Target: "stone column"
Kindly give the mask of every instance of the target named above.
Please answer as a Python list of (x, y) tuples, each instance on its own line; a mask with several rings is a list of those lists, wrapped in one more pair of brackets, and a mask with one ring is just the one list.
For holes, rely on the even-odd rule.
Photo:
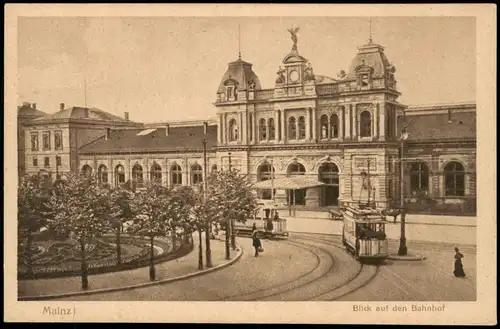
[(169, 179), (168, 170), (169, 164), (168, 160), (165, 159), (164, 162), (164, 166), (161, 167), (165, 168), (162, 170), (162, 185), (165, 186), (169, 186)]
[[(386, 140), (386, 129), (385, 125), (386, 121), (386, 111), (385, 104), (383, 103), (377, 103), (377, 106), (379, 118), (379, 128), (378, 132), (379, 140), (384, 141)], [(394, 130), (394, 125), (389, 125), (389, 127), (393, 127)], [(391, 136), (391, 132), (389, 132), (389, 136)], [(392, 115), (389, 115), (390, 119)], [(395, 116), (395, 111), (394, 114)]]
[(242, 115), (242, 125), (243, 123), (242, 130), (242, 143), (246, 145), (247, 144), (249, 143), (248, 138), (248, 116), (246, 112), (243, 112)]
[(315, 141), (317, 140), (317, 118), (316, 107), (313, 107), (312, 110), (312, 140)]
[(124, 169), (125, 169), (125, 181), (130, 180), (132, 180), (132, 175), (131, 160), (129, 156), (126, 160), (126, 165)]
[(280, 133), (281, 135), (279, 124), (279, 112), (277, 111), (275, 111), (275, 115), (274, 119), (275, 123), (275, 143), (278, 144), (280, 139)]
[(358, 125), (358, 118), (356, 104), (353, 104), (351, 117), (352, 119), (352, 139), (357, 139), (357, 135), (358, 135), (357, 131)]
[(222, 141), (221, 141), (224, 146), (226, 143), (226, 115), (224, 112), (221, 116), (221, 137)]
[(254, 111), (253, 114), (252, 126), (253, 132), (253, 144), (256, 144), (258, 139), (257, 124), (257, 118), (256, 111)]
[(311, 112), (310, 108), (307, 108), (306, 111), (306, 134), (305, 138), (307, 141), (311, 140), (311, 135), (312, 137), (311, 130)]
[(346, 107), (342, 106), (340, 111), (339, 120), (339, 139), (342, 140), (344, 139), (345, 125), (345, 108)]
[(281, 109), (281, 121), (282, 125), (281, 134), (281, 139), (282, 143), (286, 143), (286, 132), (287, 124), (285, 114), (285, 110), (283, 109)]
[(344, 138), (349, 139), (351, 139), (351, 125), (352, 109), (352, 105), (350, 104), (349, 103), (346, 107), (347, 115), (346, 113), (344, 122), (345, 128), (345, 133)]
[(114, 173), (113, 162), (112, 157), (108, 157), (107, 161), (108, 173), (108, 182), (112, 188), (113, 186), (114, 188), (115, 181), (115, 177)]
[(222, 117), (219, 113), (218, 116), (218, 125), (217, 142), (219, 144), (221, 144), (222, 140)]
[(239, 134), (238, 138), (241, 144), (242, 142), (243, 144), (243, 130), (244, 132), (243, 125), (243, 119), (242, 112), (239, 112)]
[(374, 112), (372, 123), (372, 137), (378, 137), (378, 132), (379, 126), (378, 128), (379, 118), (379, 105), (378, 103), (374, 105), (373, 114)]

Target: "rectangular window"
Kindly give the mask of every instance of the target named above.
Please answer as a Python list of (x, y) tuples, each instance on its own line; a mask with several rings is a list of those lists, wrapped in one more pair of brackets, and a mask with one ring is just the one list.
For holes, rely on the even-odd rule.
[(44, 167), (50, 167), (50, 159), (49, 157), (45, 157), (44, 160)]
[(388, 173), (392, 173), (393, 171), (393, 157), (391, 156), (388, 157), (387, 167), (387, 171)]
[(62, 136), (62, 132), (61, 131), (58, 131), (54, 132), (54, 137), (55, 149), (58, 150), (62, 150), (63, 148)]
[(32, 159), (33, 166), (36, 167), (38, 166), (38, 160), (36, 157)]
[(38, 151), (39, 146), (38, 139), (38, 134), (31, 134), (31, 150), (34, 151)]
[(49, 150), (51, 149), (50, 138), (50, 132), (43, 132), (42, 136), (43, 150)]
[(388, 180), (387, 199), (388, 198), (391, 202), (394, 195), (393, 186), (393, 182), (392, 180)]
[(62, 163), (61, 156), (56, 156), (56, 165), (58, 166), (62, 166)]

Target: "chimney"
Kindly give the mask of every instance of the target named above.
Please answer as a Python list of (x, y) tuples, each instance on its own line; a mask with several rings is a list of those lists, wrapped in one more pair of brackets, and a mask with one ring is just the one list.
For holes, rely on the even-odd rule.
[(88, 108), (84, 108), (84, 116), (85, 118), (89, 118), (89, 109)]
[(124, 112), (124, 117), (126, 121), (129, 121), (129, 112)]
[(32, 103), (31, 105), (33, 109), (36, 109), (36, 103)]
[(203, 123), (204, 129), (204, 134), (206, 135), (208, 131), (208, 124), (205, 120)]
[(167, 125), (169, 124), (165, 125), (166, 132), (166, 136), (170, 135), (169, 134), (169, 125)]
[(110, 139), (111, 132), (111, 128), (106, 128), (106, 132), (105, 139), (106, 140)]
[(29, 106), (32, 105), (28, 102), (23, 102), (23, 106), (31, 107)]
[(60, 103), (60, 108), (61, 112), (63, 109), (64, 111), (65, 105), (64, 103)]

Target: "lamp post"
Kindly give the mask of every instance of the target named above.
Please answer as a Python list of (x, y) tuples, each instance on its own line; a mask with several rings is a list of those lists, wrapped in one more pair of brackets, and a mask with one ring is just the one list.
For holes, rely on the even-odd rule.
[(408, 137), (408, 133), (405, 126), (401, 131), (400, 142), (400, 146), (401, 150), (400, 155), (401, 155), (400, 160), (400, 172), (401, 170), (400, 177), (401, 181), (400, 186), (400, 198), (401, 220), (401, 230), (400, 243), (398, 251), (398, 255), (402, 256), (407, 254), (406, 238), (405, 233), (405, 210), (404, 187), (404, 170), (405, 166), (404, 161), (404, 144)]
[[(206, 248), (206, 265), (208, 269), (212, 267), (211, 255), (210, 240), (211, 229), (210, 231), (211, 225), (211, 219), (207, 213), (206, 224), (207, 224), (206, 229), (205, 235), (206, 241), (205, 240)], [(203, 202), (206, 203), (207, 195), (207, 188), (208, 184), (207, 179), (207, 149), (206, 145), (207, 143), (206, 138), (203, 138), (203, 159), (204, 168), (203, 166), (204, 173), (204, 177), (203, 181), (204, 185), (203, 190), (203, 195), (204, 199)]]
[(56, 180), (60, 179), (59, 178), (59, 172), (58, 170), (59, 164), (61, 157), (58, 155), (56, 155)]
[[(231, 215), (231, 218), (229, 219), (230, 229), (231, 244), (231, 248), (234, 250), (236, 250), (235, 234), (234, 229), (234, 217), (233, 219)], [(231, 152), (228, 153), (229, 159), (229, 170), (231, 171), (232, 169)]]

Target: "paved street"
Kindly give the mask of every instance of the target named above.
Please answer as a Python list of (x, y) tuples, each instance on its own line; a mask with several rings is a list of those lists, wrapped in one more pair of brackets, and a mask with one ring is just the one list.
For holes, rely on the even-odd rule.
[[(464, 279), (455, 278), (452, 273), (453, 269), (453, 245), (408, 242), (410, 252), (427, 256), (427, 260), (420, 262), (387, 261), (384, 266), (361, 265), (344, 251), (339, 236), (306, 234), (293, 234), (288, 241), (263, 241), (265, 252), (258, 257), (254, 257), (250, 239), (238, 238), (238, 243), (245, 249), (242, 258), (236, 263), (219, 271), (181, 281), (160, 285), (117, 292), (67, 298), (63, 300), (83, 301), (87, 300), (130, 301), (138, 300), (155, 301), (175, 301), (196, 300), (215, 301), (219, 300), (240, 301), (327, 300), (350, 301), (472, 301), (476, 299), (475, 277), (476, 267), (475, 246), (459, 246), (464, 256), (464, 269), (468, 276)], [(390, 250), (395, 252), (397, 248), (397, 241), (391, 241)]]

